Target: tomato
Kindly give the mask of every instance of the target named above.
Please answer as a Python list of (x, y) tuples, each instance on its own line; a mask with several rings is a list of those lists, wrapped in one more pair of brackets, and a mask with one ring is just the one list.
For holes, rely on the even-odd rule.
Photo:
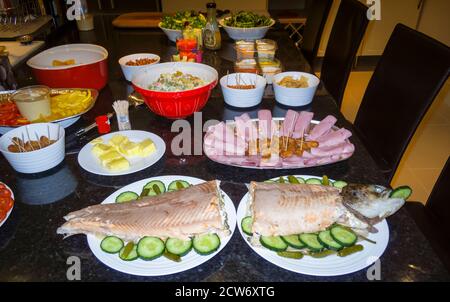
[(4, 188), (1, 188), (0, 191), (0, 197), (4, 197), (9, 198), (11, 197), (11, 193), (8, 189)]
[(5, 211), (0, 208), (0, 222), (4, 220), (6, 217), (7, 212)]

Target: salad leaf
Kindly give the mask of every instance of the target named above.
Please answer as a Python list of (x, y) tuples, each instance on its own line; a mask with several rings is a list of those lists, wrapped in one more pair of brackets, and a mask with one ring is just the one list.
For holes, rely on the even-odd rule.
[(270, 17), (259, 15), (252, 12), (241, 11), (236, 14), (232, 14), (229, 18), (225, 19), (225, 25), (233, 27), (246, 28), (267, 26), (271, 24), (272, 20)]
[(197, 13), (193, 11), (181, 11), (171, 15), (166, 15), (162, 17), (161, 27), (169, 29), (182, 30), (187, 21), (192, 28), (203, 28), (206, 24), (206, 20), (205, 16), (200, 13)]

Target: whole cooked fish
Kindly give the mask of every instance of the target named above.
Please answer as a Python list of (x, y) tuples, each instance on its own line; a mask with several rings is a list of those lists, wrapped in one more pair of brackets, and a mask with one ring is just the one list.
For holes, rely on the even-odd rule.
[(288, 184), (251, 182), (248, 206), (248, 215), (253, 217), (252, 233), (257, 235), (270, 236), (286, 236), (296, 234), (320, 232), (335, 223), (350, 227), (362, 235), (368, 232), (376, 232), (374, 224), (393, 214), (404, 204), (405, 200), (398, 198), (388, 198), (391, 190), (383, 187), (371, 185), (356, 185), (350, 184), (342, 189), (329, 186), (304, 184)]
[(57, 229), (57, 233), (66, 235), (81, 234), (96, 234), (105, 236), (114, 235), (128, 241), (134, 241), (145, 236), (153, 236), (163, 238), (171, 237), (185, 239), (198, 234), (215, 233), (226, 236), (229, 232), (222, 200), (217, 181), (210, 181), (192, 186), (188, 188), (151, 197), (147, 197), (135, 202), (94, 205), (71, 213), (64, 217), (67, 222)]

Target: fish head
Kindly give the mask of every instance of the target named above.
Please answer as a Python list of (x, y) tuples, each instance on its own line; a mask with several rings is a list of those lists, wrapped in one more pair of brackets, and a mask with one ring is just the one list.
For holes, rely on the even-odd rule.
[(390, 198), (391, 189), (382, 186), (374, 185), (354, 184), (350, 184), (342, 189), (341, 194), (344, 204), (368, 219), (381, 220), (392, 215), (400, 209), (404, 204), (406, 200), (399, 198)]

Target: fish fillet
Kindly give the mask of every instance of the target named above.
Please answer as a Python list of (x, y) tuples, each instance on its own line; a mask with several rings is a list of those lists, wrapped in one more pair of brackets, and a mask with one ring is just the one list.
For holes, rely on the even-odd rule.
[(296, 234), (317, 232), (325, 229), (337, 221), (343, 215), (342, 206), (342, 202), (339, 189), (333, 187), (318, 185), (288, 184), (266, 183), (260, 183), (252, 182), (250, 185), (250, 206), (249, 210), (253, 218), (252, 232), (256, 234), (266, 236), (283, 236)]
[(112, 235), (117, 236), (125, 240), (137, 240), (145, 236), (154, 236), (162, 238), (172, 237), (182, 239), (186, 239), (194, 235), (212, 232), (222, 235), (226, 234), (228, 228), (221, 198), (216, 181), (210, 181), (198, 185), (192, 186), (183, 190), (168, 192), (159, 196), (147, 197), (139, 201), (127, 203), (101, 204), (92, 206), (70, 213), (64, 217), (67, 222), (57, 229), (58, 234), (72, 235), (81, 233), (85, 234)]

